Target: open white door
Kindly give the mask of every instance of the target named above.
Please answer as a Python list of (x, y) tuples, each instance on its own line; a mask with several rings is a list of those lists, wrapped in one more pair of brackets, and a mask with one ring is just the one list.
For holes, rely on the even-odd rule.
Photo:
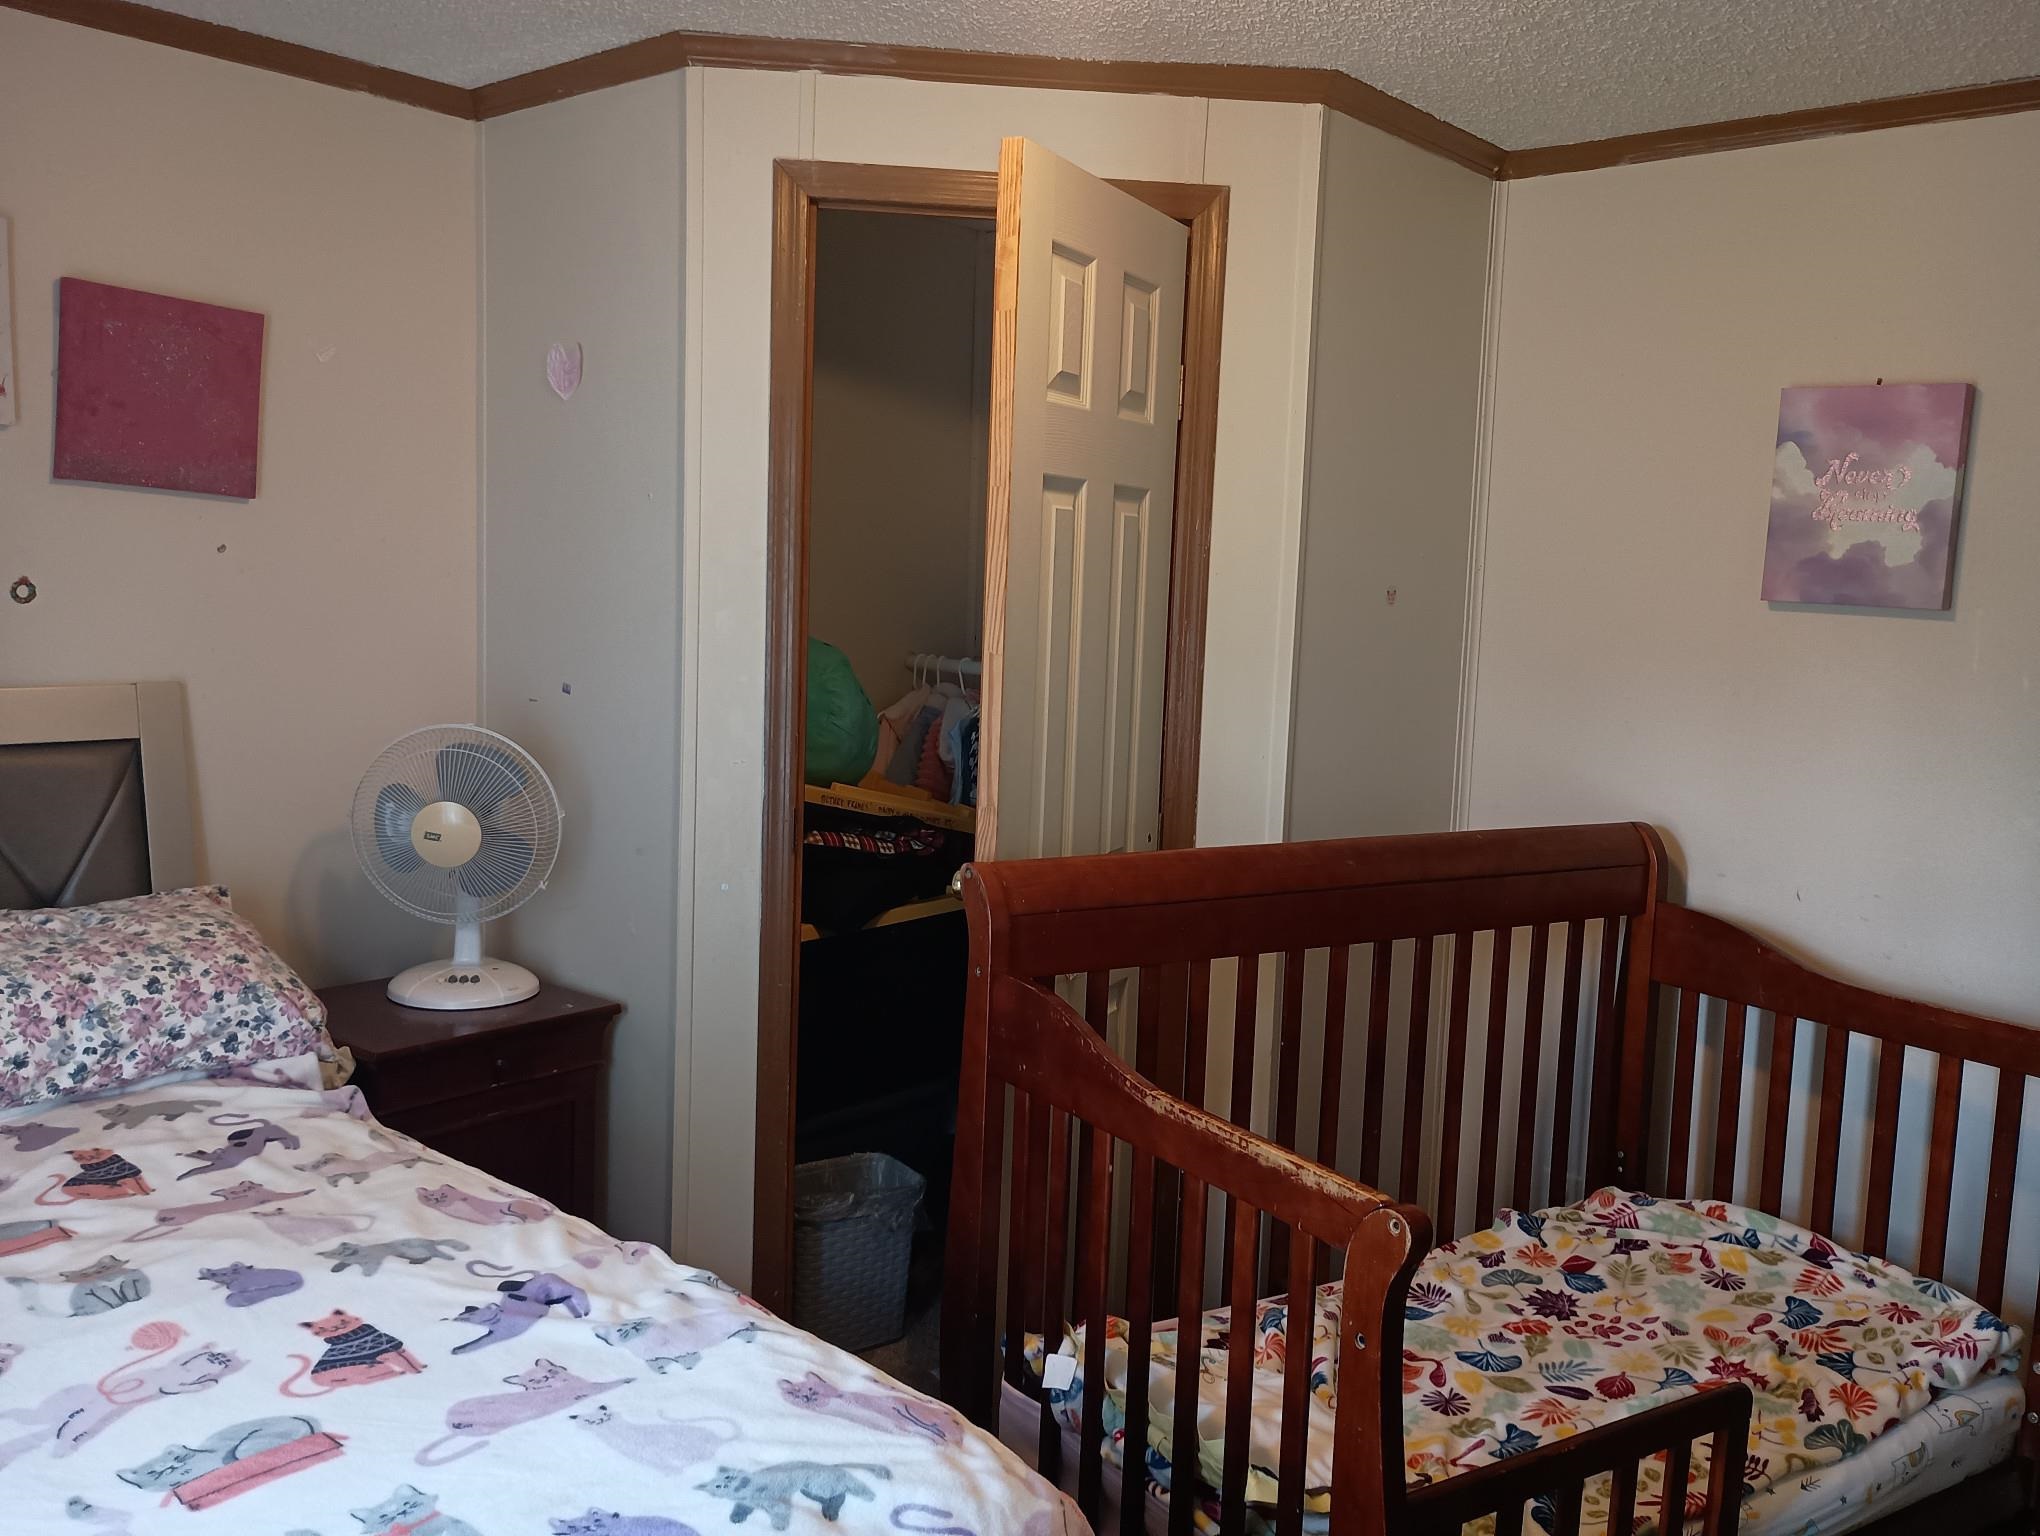
[(1154, 849), (1159, 841), (1162, 716), (1188, 237), (1185, 226), (1024, 139), (1005, 139), (1000, 160), (993, 336), (984, 700), (977, 851), (982, 859)]

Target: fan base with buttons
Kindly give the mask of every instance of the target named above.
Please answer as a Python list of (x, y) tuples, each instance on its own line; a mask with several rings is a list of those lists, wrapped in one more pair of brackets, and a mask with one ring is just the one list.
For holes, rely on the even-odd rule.
[(488, 1008), (519, 1002), (536, 994), (540, 982), (530, 970), (513, 963), (485, 957), (473, 962), (438, 961), (412, 966), (391, 979), (386, 990), (391, 1001), (405, 1007), (444, 1011)]

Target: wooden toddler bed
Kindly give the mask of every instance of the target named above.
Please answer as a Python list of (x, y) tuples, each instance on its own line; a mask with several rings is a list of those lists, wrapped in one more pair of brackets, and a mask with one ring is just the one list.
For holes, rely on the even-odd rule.
[[(1118, 1423), (1205, 1453), (1205, 1486), (1148, 1454), (1162, 1492), (1131, 1476), (1115, 1517), (1124, 1531), (1191, 1529), (1430, 1533), (1489, 1518), (1504, 1536), (1534, 1524), (1562, 1536), (1590, 1528), (1734, 1530), (1745, 1479), (1772, 1465), (1750, 1390), (1719, 1357), (1656, 1406), (1406, 1486), (1404, 1327), (1442, 1304), (1410, 1288), (1434, 1238), (1471, 1232), (1464, 1257), (1499, 1263), (1481, 1230), (1505, 1204), (1526, 1213), (1617, 1185), (1693, 1225), (1748, 1219), (1747, 1245), (1809, 1252), (1808, 1265), (1918, 1285), (2013, 1347), (1998, 1317), (2016, 1275), (2022, 1325), (2034, 1279), (2030, 1207), (2014, 1205), (2028, 1078), (2040, 1075), (2040, 1035), (2011, 1024), (1875, 994), (1817, 974), (1737, 927), (1664, 899), (1666, 858), (1650, 826), (1611, 824), (987, 864), (966, 871), (972, 954), (943, 1323), (943, 1393), (985, 1427), (1022, 1393), (1040, 1426), (1032, 1451), (1096, 1522), (1118, 1477), (1106, 1458)], [(2000, 1410), (2019, 1419), (2017, 1451), (1971, 1477), (1957, 1459), (1937, 1473), (1947, 1491), (1799, 1523), (1801, 1528), (1972, 1531), (2032, 1523), (2036, 1427), (1999, 1371)], [(1280, 1451), (1250, 1453), (1256, 1327), (1207, 1330), (1203, 1374), (1222, 1403), (1222, 1427), (1198, 1419), (1198, 1395), (1123, 1365), (1108, 1408), (1108, 1333), (1137, 1362), (1160, 1335), (1192, 1340), (1215, 1302), (1240, 1320), (1274, 1296)], [(1312, 1345), (1313, 1287), (1337, 1278), (1335, 1342)], [(1040, 1364), (1066, 1338), (1077, 1371), (1059, 1406)], [(1652, 1489), (1678, 1490), (1703, 1456), (1709, 1470), (1670, 1520)], [(1307, 1424), (1320, 1410), (1331, 1417), (1328, 1480)], [(1867, 1442), (1844, 1427), (1807, 1435), (1853, 1451)]]

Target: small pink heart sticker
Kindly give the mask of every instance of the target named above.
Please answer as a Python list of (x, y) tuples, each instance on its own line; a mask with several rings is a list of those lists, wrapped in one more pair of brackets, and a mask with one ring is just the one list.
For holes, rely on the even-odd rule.
[(581, 382), (583, 369), (583, 355), (580, 343), (556, 343), (550, 347), (546, 360), (546, 374), (549, 385), (558, 397), (564, 400), (573, 395)]

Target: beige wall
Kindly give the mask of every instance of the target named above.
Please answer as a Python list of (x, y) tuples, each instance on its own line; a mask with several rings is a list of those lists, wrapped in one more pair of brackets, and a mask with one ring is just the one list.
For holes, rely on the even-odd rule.
[(1444, 830), (1451, 825), (1479, 408), (1491, 184), (1486, 178), (1335, 113), (1327, 115), (1318, 252), (1319, 272), (1298, 636), (1288, 835), (1297, 839)]
[(1215, 496), (1199, 837), (1208, 842), (1279, 837), (1283, 822), (1322, 110), (1312, 107), (980, 87), (804, 74), (706, 70), (688, 93), (688, 316), (683, 554), (681, 1006), (694, 1025), (677, 1077), (677, 1113), (693, 1151), (673, 1208), (679, 1251), (740, 1283), (749, 1276), (754, 1153), (765, 569), (771, 163), (775, 156), (994, 170), (1001, 136), (1022, 133), (1101, 175), (1227, 184), (1233, 187)]
[[(2032, 491), (2040, 477), (2040, 204), (2029, 193), (2040, 157), (2040, 113), (1728, 153), (1511, 184), (1507, 203), (1470, 790), (1474, 825), (1642, 817), (1667, 829), (1693, 902), (1781, 937), (1851, 978), (2040, 1024), (2040, 707), (2040, 626), (2032, 590), (2040, 554)], [(1878, 380), (1971, 380), (1978, 389), (1952, 613), (1904, 616), (1768, 606), (1758, 598), (1780, 385)]]
[[(609, 1225), (622, 1236), (667, 1240), (676, 1023), (674, 949), (681, 323), (682, 77), (670, 74), (490, 121), (483, 130), (483, 658), (485, 723), (519, 740), (545, 764), (566, 808), (560, 860), (548, 887), (511, 918), (504, 950), (552, 979), (624, 1000), (610, 1077)], [(582, 344), (584, 381), (566, 402), (548, 388), (543, 359), (555, 341)]]
[(991, 267), (991, 231), (966, 221), (829, 210), (819, 218), (810, 475), (809, 633), (844, 650), (875, 708), (885, 709), (909, 686), (906, 654), (977, 655), (982, 630)]
[[(186, 684), (203, 873), (232, 887), (238, 905), (315, 984), (387, 973), (449, 943), (449, 935), (404, 915), (372, 891), (350, 852), (346, 819), (357, 778), (387, 740), (422, 723), (472, 718), (475, 706), (475, 127), (442, 116), (3, 9), (0, 13), (0, 211), (13, 219), (13, 291), (20, 420), (0, 430), (0, 566), (39, 583), (34, 605), (0, 604), (0, 685), (167, 677)], [(54, 283), (67, 274), (257, 310), (267, 314), (259, 497), (250, 503), (50, 481)]]

